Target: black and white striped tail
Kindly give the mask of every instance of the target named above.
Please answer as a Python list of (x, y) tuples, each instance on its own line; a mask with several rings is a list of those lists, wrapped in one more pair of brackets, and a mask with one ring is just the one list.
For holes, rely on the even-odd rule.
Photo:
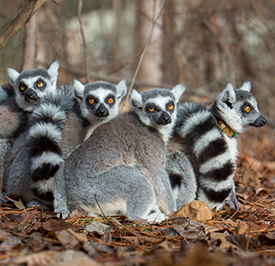
[(232, 158), (227, 142), (226, 142), (218, 125), (217, 120), (211, 112), (202, 106), (196, 103), (186, 103), (178, 106), (178, 115), (176, 128), (176, 132), (185, 140), (189, 147), (193, 157), (196, 161), (194, 165), (197, 165), (195, 172), (198, 180), (198, 199), (207, 203), (211, 207), (221, 208), (227, 198), (234, 189), (234, 180), (235, 162)]
[(61, 146), (60, 145), (63, 128), (66, 120), (67, 112), (72, 109), (74, 102), (73, 94), (71, 92), (68, 87), (58, 90), (54, 93), (47, 95), (35, 109), (32, 114), (30, 120), (30, 128), (29, 130), (27, 146), (29, 150), (31, 159), (31, 169), (33, 181), (46, 180), (53, 176), (59, 168), (63, 162)]

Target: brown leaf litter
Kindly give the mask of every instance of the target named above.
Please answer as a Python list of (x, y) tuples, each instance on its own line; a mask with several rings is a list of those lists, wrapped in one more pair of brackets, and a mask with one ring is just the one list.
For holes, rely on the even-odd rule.
[(29, 266), (40, 265), (68, 266), (73, 265), (89, 266), (110, 265), (137, 265), (160, 266), (172, 265), (181, 266), (221, 266), (225, 265), (240, 266), (254, 266), (275, 265), (275, 169), (273, 161), (275, 157), (274, 142), (269, 142), (268, 138), (253, 139), (253, 151), (244, 148), (249, 146), (247, 137), (241, 137), (241, 143), (239, 166), (236, 172), (236, 189), (240, 207), (238, 211), (226, 207), (222, 211), (213, 212), (205, 204), (198, 201), (191, 202), (185, 207), (170, 215), (169, 219), (160, 223), (148, 223), (144, 220), (132, 221), (123, 216), (115, 216), (104, 218), (94, 218), (82, 216), (77, 210), (71, 217), (64, 220), (57, 218), (54, 213), (44, 212), (37, 208), (20, 209), (13, 204), (3, 205), (1, 210), (0, 251), (0, 265), (25, 265)]

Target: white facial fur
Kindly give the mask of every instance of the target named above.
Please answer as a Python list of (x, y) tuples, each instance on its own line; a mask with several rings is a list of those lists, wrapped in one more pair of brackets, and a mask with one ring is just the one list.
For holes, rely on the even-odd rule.
[(180, 84), (176, 85), (174, 88), (173, 86), (172, 93), (173, 93), (175, 97), (176, 103), (178, 102), (181, 96), (186, 89), (186, 88), (183, 84)]
[(58, 61), (56, 61), (52, 63), (48, 70), (48, 73), (50, 77), (50, 81), (52, 86), (55, 87), (56, 87), (57, 77), (58, 79), (58, 73), (59, 65)]
[(127, 91), (127, 87), (126, 80), (122, 80), (117, 84), (116, 88), (117, 92), (117, 99), (120, 99), (120, 102), (122, 98), (126, 95)]

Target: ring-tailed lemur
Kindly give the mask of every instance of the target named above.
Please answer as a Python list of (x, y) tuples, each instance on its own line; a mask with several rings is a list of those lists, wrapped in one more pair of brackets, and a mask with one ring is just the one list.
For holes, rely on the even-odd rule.
[(0, 131), (0, 151), (1, 161), (4, 161), (4, 157), (14, 141), (19, 135), (26, 130), (28, 118), (33, 109), (40, 99), (44, 97), (48, 92), (55, 91), (59, 65), (56, 60), (48, 69), (39, 69), (27, 70), (20, 73), (11, 68), (7, 70), (11, 83), (0, 88), (1, 105), (0, 106), (0, 122), (1, 126)]
[[(108, 123), (97, 128), (91, 136), (70, 155), (65, 164), (65, 175), (66, 186), (64, 191), (67, 195), (67, 204), (69, 212), (78, 209), (91, 216), (97, 216), (102, 214), (97, 203), (97, 199), (105, 215), (111, 215), (119, 212), (133, 219), (140, 217), (154, 219), (149, 214), (152, 209), (157, 210), (161, 209), (166, 215), (176, 210), (176, 206), (168, 176), (165, 170), (165, 161), (166, 157), (165, 146), (168, 141), (173, 130), (176, 117), (176, 104), (185, 89), (184, 85), (178, 85), (171, 90), (157, 88), (139, 93), (134, 90), (131, 95), (131, 101), (134, 111), (118, 116)], [(159, 215), (164, 218), (163, 214)]]
[[(190, 102), (178, 105), (178, 112), (174, 135), (169, 144), (169, 151), (176, 151), (184, 153), (176, 158), (172, 156), (167, 170), (168, 170), (177, 202), (189, 202), (196, 198), (205, 202), (212, 208), (222, 209), (227, 200), (232, 207), (238, 209), (237, 200), (235, 194), (234, 174), (236, 167), (236, 163), (238, 152), (238, 143), (235, 135), (242, 133), (248, 126), (260, 127), (265, 125), (266, 121), (258, 109), (256, 98), (250, 93), (251, 87), (250, 82), (245, 82), (240, 89), (234, 90), (232, 84), (229, 83), (225, 89), (220, 93), (212, 106), (210, 110), (208, 110), (199, 104)], [(187, 169), (178, 171), (180, 164), (186, 165)], [(192, 167), (186, 163), (186, 158), (184, 154), (186, 154), (192, 164)], [(197, 183), (197, 191), (196, 184), (192, 185), (195, 172)], [(189, 185), (187, 189), (189, 194), (184, 193), (186, 184)], [(192, 181), (188, 184), (189, 177)], [(182, 197), (181, 201), (177, 197)], [(184, 205), (178, 205), (179, 208)]]
[(16, 158), (7, 168), (4, 177), (8, 193), (14, 196), (19, 196), (28, 207), (35, 206), (39, 206), (44, 210), (52, 209), (54, 199), (54, 210), (58, 212), (62, 212), (62, 199), (59, 195), (59, 191), (63, 185), (63, 163), (69, 155), (84, 139), (87, 134), (91, 134), (93, 129), (102, 124), (107, 122), (118, 114), (118, 106), (122, 98), (127, 93), (127, 87), (124, 80), (117, 85), (101, 81), (90, 83), (84, 86), (79, 81), (75, 81), (73, 94), (71, 86), (65, 87), (56, 93), (44, 98), (41, 102), (34, 110), (30, 119), (30, 127), (25, 145)]

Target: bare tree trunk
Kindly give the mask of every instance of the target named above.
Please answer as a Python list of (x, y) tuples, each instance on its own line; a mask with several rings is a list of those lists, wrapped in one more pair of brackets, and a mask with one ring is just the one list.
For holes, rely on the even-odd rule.
[(163, 59), (163, 73), (163, 82), (168, 83), (174, 84), (179, 82), (179, 68), (177, 58), (178, 57), (176, 53), (178, 45), (176, 41), (177, 38), (175, 28), (175, 20), (174, 22), (175, 16), (175, 0), (171, 0), (165, 2), (163, 13), (163, 45), (162, 49)]
[(78, 17), (80, 28), (80, 32), (82, 41), (83, 49), (83, 61), (84, 67), (85, 79), (85, 83), (88, 83), (89, 81), (88, 65), (87, 54), (87, 46), (86, 42), (85, 35), (83, 27), (81, 14), (82, 10), (82, 0), (79, 0), (78, 9)]
[[(112, 38), (112, 49), (111, 68), (109, 69), (116, 69), (118, 65), (117, 62), (118, 58), (120, 58), (121, 51), (120, 38), (121, 18), (122, 13), (121, 15), (122, 4), (121, 0), (113, 0), (112, 3), (112, 8), (115, 14), (116, 22), (116, 26), (115, 26)], [(115, 75), (119, 76), (119, 71), (116, 71)]]
[(37, 41), (36, 34), (36, 23), (37, 25), (36, 16), (37, 18), (36, 14), (35, 14), (26, 25), (25, 32), (25, 40), (24, 49), (23, 60), (22, 71), (29, 69), (33, 69), (34, 67), (35, 58), (36, 54), (36, 39)]
[(35, 13), (47, 0), (37, 0), (35, 1), (26, 1), (24, 4), (13, 18), (12, 18), (0, 28), (0, 51), (10, 39), (26, 24)]
[[(150, 44), (147, 49), (146, 53), (140, 66), (140, 69), (138, 75), (138, 79), (143, 82), (148, 83), (161, 83), (162, 79), (162, 30), (160, 26), (162, 23), (162, 17), (160, 17), (153, 32)], [(152, 28), (153, 23), (155, 19), (156, 14), (157, 14), (161, 7), (161, 1), (151, 1), (143, 0), (138, 2), (140, 3), (142, 10), (142, 14), (140, 24), (139, 32), (140, 40), (140, 45), (144, 46)]]

